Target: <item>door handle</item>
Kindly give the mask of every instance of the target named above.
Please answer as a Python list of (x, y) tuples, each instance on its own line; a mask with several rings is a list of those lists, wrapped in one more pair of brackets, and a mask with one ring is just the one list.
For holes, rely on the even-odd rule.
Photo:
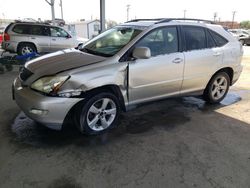
[(223, 54), (221, 52), (217, 52), (212, 55), (217, 56), (219, 56)]
[(173, 60), (172, 63), (178, 64), (182, 62), (184, 60), (180, 58), (177, 58)]
[(56, 39), (51, 39), (54, 41), (56, 41)]
[(31, 39), (37, 39), (35, 37), (31, 37)]

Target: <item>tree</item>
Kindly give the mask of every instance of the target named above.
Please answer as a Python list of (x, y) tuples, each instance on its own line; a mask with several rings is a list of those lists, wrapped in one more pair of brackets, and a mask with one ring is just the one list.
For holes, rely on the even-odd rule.
[(240, 21), (240, 26), (241, 28), (250, 29), (250, 21), (242, 21), (241, 23)]

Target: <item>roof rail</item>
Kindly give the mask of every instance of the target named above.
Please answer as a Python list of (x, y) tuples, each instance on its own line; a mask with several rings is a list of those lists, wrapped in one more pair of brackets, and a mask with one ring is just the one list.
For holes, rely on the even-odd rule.
[(167, 22), (178, 20), (181, 21), (191, 21), (202, 22), (206, 23), (215, 24), (215, 22), (208, 20), (199, 19), (185, 18), (166, 18), (164, 19), (160, 20), (154, 24), (157, 24)]
[(21, 23), (34, 24), (41, 24), (50, 25), (50, 23), (46, 22), (38, 22), (40, 21), (33, 22), (29, 21), (31, 22), (28, 21), (16, 20), (13, 21), (16, 23)]
[(164, 18), (154, 18), (152, 19), (136, 19), (125, 22), (126, 23), (134, 22), (145, 21), (160, 21), (166, 19)]

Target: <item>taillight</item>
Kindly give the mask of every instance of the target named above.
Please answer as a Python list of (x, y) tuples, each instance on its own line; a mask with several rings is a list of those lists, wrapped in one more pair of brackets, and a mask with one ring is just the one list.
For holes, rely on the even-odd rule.
[(4, 33), (4, 35), (3, 36), (5, 37), (3, 37), (4, 41), (9, 41), (10, 39), (10, 35), (8, 33)]

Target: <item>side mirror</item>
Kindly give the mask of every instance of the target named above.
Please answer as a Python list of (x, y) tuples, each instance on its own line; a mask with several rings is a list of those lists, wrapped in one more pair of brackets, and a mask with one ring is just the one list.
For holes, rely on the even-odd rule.
[(78, 49), (79, 50), (83, 48), (84, 44), (82, 43), (78, 44), (78, 46), (74, 49)]
[(71, 35), (67, 35), (66, 37), (67, 39), (72, 38)]
[(149, 48), (147, 47), (137, 47), (133, 50), (133, 54), (132, 54), (134, 58), (139, 59), (147, 59), (151, 57), (151, 52)]

